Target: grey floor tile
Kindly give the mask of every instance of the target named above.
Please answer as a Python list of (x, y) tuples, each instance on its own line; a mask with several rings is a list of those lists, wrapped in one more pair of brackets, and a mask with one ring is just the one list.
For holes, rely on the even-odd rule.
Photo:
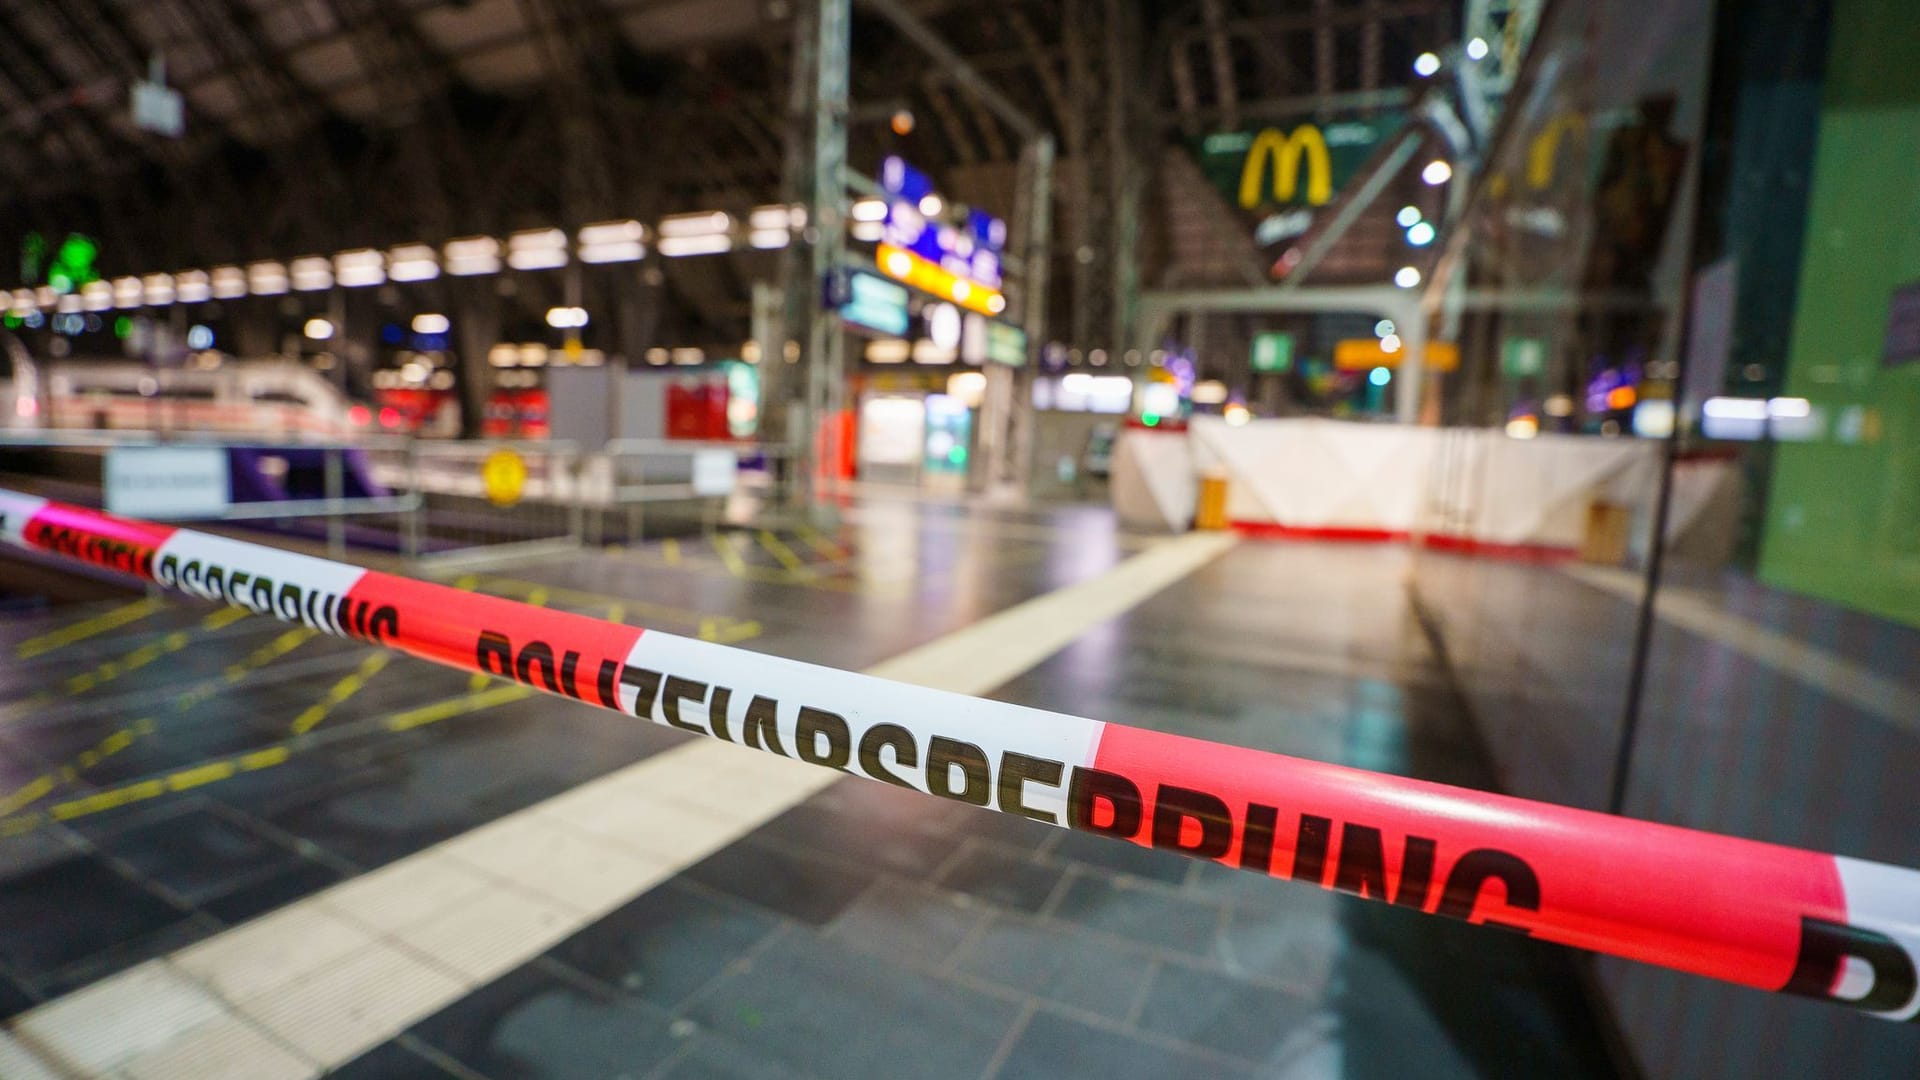
[(1065, 872), (1060, 867), (1034, 863), (985, 846), (975, 846), (959, 857), (940, 877), (939, 884), (1000, 906), (1028, 913), (1038, 913), (1059, 884)]
[(1327, 1010), (1293, 994), (1226, 977), (1215, 971), (1204, 971), (1169, 962), (1160, 968), (1147, 995), (1137, 1026), (1144, 1030), (1262, 1065), (1280, 1065), (1301, 1050), (1301, 1035), (1314, 1029), (1316, 1017), (1324, 1017)]
[(952, 970), (1118, 1021), (1124, 1020), (1153, 970), (1149, 954), (1057, 925), (1006, 916), (997, 916), (955, 956)]
[[(912, 821), (850, 813), (814, 804), (803, 804), (783, 813), (754, 832), (755, 839), (791, 850), (813, 852), (864, 867), (883, 869), (911, 878), (924, 878), (943, 863), (964, 840), (959, 834), (921, 829)], [(865, 784), (870, 782), (854, 779), (842, 784)]]
[(677, 881), (670, 881), (623, 906), (556, 946), (547, 954), (615, 989), (672, 1010), (779, 925), (776, 917), (756, 907)]
[(987, 909), (965, 897), (940, 890), (914, 887), (884, 878), (830, 924), (826, 932), (830, 940), (904, 964), (934, 966), (944, 960), (987, 915)]
[(628, 995), (611, 993), (576, 978), (565, 978), (538, 961), (513, 971), (416, 1025), (408, 1034), (482, 1075), (530, 1080), (637, 1080), (673, 1055), (682, 1041), (670, 1032), (668, 1013)]
[(395, 1041), (386, 1043), (326, 1074), (328, 1080), (449, 1080), (456, 1075)]
[(784, 937), (755, 958), (749, 970), (735, 972), (699, 1000), (691, 1013), (701, 1025), (741, 1042), (795, 1070), (847, 1080), (934, 1080), (977, 1076), (991, 1058), (1019, 1010), (1018, 1004), (974, 991), (804, 933)]
[[(803, 1073), (783, 1062), (730, 1039), (705, 1034), (698, 1036), (689, 1050), (670, 1062), (658, 1075), (661, 1080), (814, 1080), (812, 1074)], [(834, 1073), (825, 1073), (821, 1078), (839, 1076)]]
[(21, 974), (36, 978), (115, 947), (135, 943), (185, 918), (185, 912), (121, 876), (96, 858), (75, 855), (13, 879), (0, 892), (0, 963)]
[(230, 893), (267, 873), (290, 868), (303, 861), (299, 854), (275, 840), (204, 809), (194, 809), (121, 832), (98, 843), (101, 851), (126, 863), (138, 874), (161, 885), (194, 905)]
[(1070, 1077), (1099, 1078), (1103, 1080), (1176, 1080), (1241, 1077), (1251, 1075), (1246, 1068), (1187, 1051), (1169, 1048), (1114, 1031), (1098, 1028), (1042, 1010), (1032, 1016), (994, 1080), (1059, 1080)]
[(1092, 875), (1075, 876), (1051, 914), (1057, 918), (1130, 939), (1148, 948), (1162, 948), (1198, 957), (1210, 956), (1220, 919), (1219, 905), (1191, 898), (1164, 887), (1134, 884)]
[(686, 877), (703, 885), (813, 926), (823, 926), (832, 920), (872, 884), (874, 873), (856, 870), (840, 863), (808, 858), (752, 842), (736, 842), (684, 871)]
[(1186, 880), (1193, 860), (1162, 850), (1158, 850), (1095, 834), (1068, 831), (1062, 834), (1049, 852), (1049, 856), (1070, 859), (1115, 873), (1177, 885)]

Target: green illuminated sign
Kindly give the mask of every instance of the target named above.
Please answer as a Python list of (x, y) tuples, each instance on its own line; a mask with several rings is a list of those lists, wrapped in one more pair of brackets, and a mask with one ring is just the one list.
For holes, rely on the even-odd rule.
[(986, 354), (989, 361), (1011, 366), (1023, 366), (1027, 360), (1027, 336), (1023, 329), (996, 321), (988, 323)]
[(1293, 207), (1316, 207), (1326, 204), (1373, 155), (1380, 145), (1405, 124), (1405, 115), (1396, 109), (1367, 117), (1324, 121), (1305, 116), (1256, 131), (1249, 130), (1214, 133), (1193, 142), (1193, 152), (1206, 178), (1240, 209), (1257, 212)]
[(1540, 375), (1545, 369), (1546, 345), (1541, 340), (1529, 338), (1508, 338), (1503, 342), (1501, 360), (1502, 371), (1509, 376), (1518, 378)]
[(64, 295), (101, 278), (96, 268), (98, 246), (91, 238), (79, 233), (70, 233), (49, 256), (45, 238), (36, 232), (27, 234), (22, 242), (20, 263), (22, 280), (30, 284), (44, 283), (57, 294)]
[(1257, 373), (1285, 372), (1291, 369), (1294, 344), (1292, 334), (1276, 332), (1256, 334), (1252, 341), (1251, 369)]

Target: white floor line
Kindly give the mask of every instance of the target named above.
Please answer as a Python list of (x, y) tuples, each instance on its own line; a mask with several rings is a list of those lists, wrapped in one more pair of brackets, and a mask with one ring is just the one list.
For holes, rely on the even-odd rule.
[[(1908, 730), (1920, 730), (1920, 693), (1839, 655), (1719, 609), (1710, 598), (1693, 590), (1663, 590), (1655, 606), (1656, 614), (1666, 622), (1726, 646), (1756, 662)], [(1638, 605), (1644, 593), (1644, 578), (1623, 570), (1567, 564), (1561, 571), (1578, 580)]]
[[(831, 772), (712, 740), (686, 743), (184, 949), (105, 979), (21, 1015), (0, 1030), (0, 1074), (11, 1080), (88, 1077), (190, 1080), (270, 1080), (316, 1076), (348, 1061), (519, 965), (839, 779)], [(1234, 543), (1231, 536), (1211, 534), (1168, 540), (1090, 580), (1039, 597), (869, 669), (874, 675), (962, 693), (982, 694), (1028, 670), (1095, 626), (1128, 610), (1208, 562)]]

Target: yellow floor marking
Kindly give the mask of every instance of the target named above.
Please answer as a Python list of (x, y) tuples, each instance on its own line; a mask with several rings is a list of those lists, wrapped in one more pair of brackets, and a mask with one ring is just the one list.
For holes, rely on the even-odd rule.
[(665, 560), (669, 566), (678, 566), (681, 560), (680, 543), (678, 539), (669, 538), (662, 542), (662, 550)]
[[(290, 756), (286, 747), (280, 746), (205, 763), (176, 771), (163, 776), (136, 782), (56, 804), (49, 808), (47, 816), (56, 821), (66, 821), (156, 797), (167, 792), (183, 790), (283, 763)], [(13, 835), (27, 830), (41, 819), (37, 814), (0, 823), (0, 835)]]
[(769, 530), (763, 529), (758, 531), (758, 538), (761, 545), (766, 550), (789, 571), (798, 573), (804, 570), (805, 564), (792, 549)]
[(746, 577), (746, 566), (738, 552), (732, 545), (730, 535), (715, 533), (710, 538), (712, 546), (729, 572), (738, 577)]
[[(293, 744), (279, 743), (265, 748), (180, 769), (168, 774), (53, 804), (46, 813), (15, 814), (55, 789), (56, 776), (41, 777), (0, 801), (0, 838), (20, 835), (48, 821), (65, 821), (102, 812), (171, 792), (184, 791), (283, 763), (292, 756)], [(533, 697), (537, 691), (514, 682), (490, 686), (489, 676), (476, 675), (467, 694), (387, 716), (381, 723), (391, 732), (404, 731)], [(333, 707), (353, 696), (392, 659), (392, 653), (380, 652), (371, 655), (354, 671), (336, 682), (323, 699), (294, 721), (295, 735), (304, 734), (319, 724)], [(756, 621), (737, 621), (725, 616), (702, 620), (702, 639), (730, 644), (760, 635), (762, 626)], [(152, 722), (144, 720), (105, 739), (92, 753), (103, 756), (129, 746), (136, 735), (152, 733)], [(263, 663), (312, 636), (312, 631), (301, 628), (281, 637), (294, 640), (276, 651), (277, 642), (258, 650), (248, 660)], [(176, 700), (179, 705), (196, 703)]]
[(495, 687), (481, 692), (439, 702), (390, 716), (384, 722), (388, 729), (395, 732), (408, 730), (454, 717), (528, 698), (537, 693), (531, 688), (515, 683)]
[(323, 699), (310, 706), (295, 718), (291, 725), (291, 732), (296, 735), (304, 735), (324, 720), (334, 708), (348, 700), (360, 691), (368, 682), (391, 662), (392, 654), (383, 651), (373, 653), (363, 660), (356, 670), (337, 681), (328, 691)]
[(105, 632), (129, 624), (154, 613), (166, 605), (156, 598), (144, 598), (121, 606), (102, 614), (25, 641), (16, 647), (15, 654), (18, 659), (32, 659)]
[[(750, 581), (851, 593), (886, 596), (901, 594), (911, 580), (871, 582), (839, 577), (825, 577), (814, 575), (796, 575), (783, 569), (740, 564), (721, 571), (710, 564), (690, 562), (683, 568), (696, 573), (726, 572), (731, 576)], [(662, 563), (643, 552), (630, 551), (608, 551), (613, 557), (643, 565), (658, 566)], [(732, 553), (734, 560), (739, 563), (738, 553)], [(716, 540), (716, 550), (721, 550)]]
[(851, 553), (841, 546), (826, 537), (813, 527), (804, 523), (795, 526), (795, 531), (802, 541), (819, 553), (834, 562), (844, 562), (851, 558)]

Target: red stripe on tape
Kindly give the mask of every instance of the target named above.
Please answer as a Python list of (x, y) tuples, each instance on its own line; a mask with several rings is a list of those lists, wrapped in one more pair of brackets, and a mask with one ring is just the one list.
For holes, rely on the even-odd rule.
[(643, 630), (369, 570), (348, 593), (341, 623), (351, 632), (433, 662), (517, 680), (531, 686), (617, 709), (619, 666), (626, 661)]
[(1799, 957), (1803, 916), (1846, 922), (1846, 900), (1831, 856), (1119, 726), (1107, 726), (1095, 759), (1096, 769), (1127, 780), (1140, 799), (1137, 817), (1119, 806), (1096, 808), (1094, 826), (1138, 820), (1126, 838), (1425, 911), (1536, 934), (1540, 937), (1768, 989), (1785, 987)]
[(49, 502), (28, 521), (23, 530), (23, 539), (33, 547), (108, 569), (131, 574), (151, 580), (154, 554), (161, 545), (176, 532), (175, 528), (113, 517), (104, 513), (65, 504)]

